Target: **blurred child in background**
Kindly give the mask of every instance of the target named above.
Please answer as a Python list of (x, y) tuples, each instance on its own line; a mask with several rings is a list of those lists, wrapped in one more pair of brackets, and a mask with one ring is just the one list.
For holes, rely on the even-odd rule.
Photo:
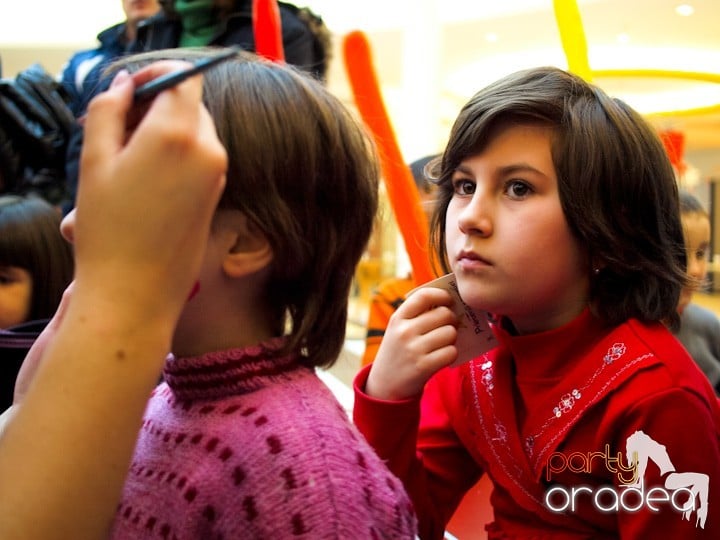
[(0, 328), (6, 328), (32, 320), (47, 319), (53, 315), (60, 301), (63, 292), (72, 280), (73, 272), (73, 259), (71, 246), (60, 234), (61, 213), (42, 198), (7, 195), (0, 197)]
[[(370, 300), (364, 352), (361, 361), (361, 367), (370, 364), (374, 359), (383, 337), (390, 317), (403, 302), (407, 293), (417, 286), (411, 274), (403, 276), (386, 279), (378, 285)], [(438, 155), (429, 155), (412, 162), (409, 166), (424, 210), (429, 222), (432, 214), (434, 201), (434, 186), (425, 175), (425, 167)]]
[(33, 340), (56, 311), (64, 291), (72, 280), (74, 267), (72, 249), (60, 232), (61, 215), (59, 210), (43, 199), (31, 196), (5, 195), (0, 197), (0, 327), (3, 331), (0, 336), (0, 413), (11, 405), (15, 379), (23, 359)]
[(693, 280), (692, 284), (683, 289), (677, 308), (681, 318), (681, 325), (676, 335), (711, 382), (716, 392), (720, 393), (720, 321), (713, 311), (692, 302), (693, 294), (702, 287), (707, 277), (707, 271), (710, 248), (710, 222), (709, 215), (697, 198), (685, 190), (680, 190), (680, 210), (684, 233), (687, 258), (687, 271)]

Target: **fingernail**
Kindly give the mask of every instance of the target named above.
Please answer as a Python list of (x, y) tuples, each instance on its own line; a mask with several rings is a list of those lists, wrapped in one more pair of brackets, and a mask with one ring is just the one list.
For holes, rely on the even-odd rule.
[(129, 77), (130, 76), (128, 71), (124, 69), (121, 69), (115, 76), (110, 86), (111, 88), (119, 85), (126, 81)]

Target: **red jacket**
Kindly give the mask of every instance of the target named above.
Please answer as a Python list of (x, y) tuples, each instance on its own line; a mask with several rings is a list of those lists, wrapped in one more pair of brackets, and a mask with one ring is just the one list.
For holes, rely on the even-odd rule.
[[(706, 378), (672, 334), (659, 324), (644, 325), (634, 320), (607, 330), (587, 311), (566, 326), (536, 335), (512, 336), (498, 327), (494, 328), (501, 345), (489, 353), (459, 367), (442, 369), (429, 381), (421, 399), (393, 402), (376, 401), (362, 392), (370, 367), (365, 368), (356, 376), (354, 417), (356, 424), (405, 485), (416, 507), (422, 539), (442, 538), (445, 526), (463, 495), (485, 471), (495, 485), (491, 500), (496, 520), (487, 527), (490, 538), (720, 538), (720, 406)], [(626, 446), (637, 440), (649, 443), (634, 447), (651, 452), (642, 476), (644, 494), (651, 490), (651, 501), (626, 491), (638, 467), (631, 467), (626, 455)], [(681, 511), (686, 486), (697, 489), (696, 508), (685, 517)], [(702, 509), (700, 501), (704, 494), (710, 494)]]

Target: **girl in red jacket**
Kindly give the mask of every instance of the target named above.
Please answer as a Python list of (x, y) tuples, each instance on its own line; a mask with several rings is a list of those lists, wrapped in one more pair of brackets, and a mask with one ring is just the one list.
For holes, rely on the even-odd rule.
[(490, 538), (720, 538), (720, 409), (710, 384), (669, 330), (678, 324), (676, 305), (685, 280), (685, 256), (674, 173), (657, 136), (637, 112), (576, 76), (552, 67), (515, 72), (480, 91), (466, 104), (455, 123), (446, 150), (434, 168), (440, 195), (430, 234), (445, 271), (454, 273), (460, 295), (469, 307), (492, 314), (492, 328), (500, 345), (456, 368), (458, 324), (449, 292), (431, 286), (415, 291), (393, 315), (374, 363), (361, 371), (356, 378), (355, 422), (408, 489), (419, 517), (421, 538), (439, 538), (463, 495), (485, 473), (492, 479), (494, 521), (486, 527)]

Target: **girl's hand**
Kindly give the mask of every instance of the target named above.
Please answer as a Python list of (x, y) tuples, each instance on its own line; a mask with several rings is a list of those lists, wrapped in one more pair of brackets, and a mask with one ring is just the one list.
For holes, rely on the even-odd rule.
[(421, 394), (427, 380), (437, 371), (455, 361), (457, 354), (455, 343), (457, 336), (457, 319), (451, 308), (453, 299), (447, 291), (432, 287), (419, 289), (409, 296), (391, 317), (383, 339), (369, 374), (365, 391), (372, 397), (387, 400), (402, 400)]

